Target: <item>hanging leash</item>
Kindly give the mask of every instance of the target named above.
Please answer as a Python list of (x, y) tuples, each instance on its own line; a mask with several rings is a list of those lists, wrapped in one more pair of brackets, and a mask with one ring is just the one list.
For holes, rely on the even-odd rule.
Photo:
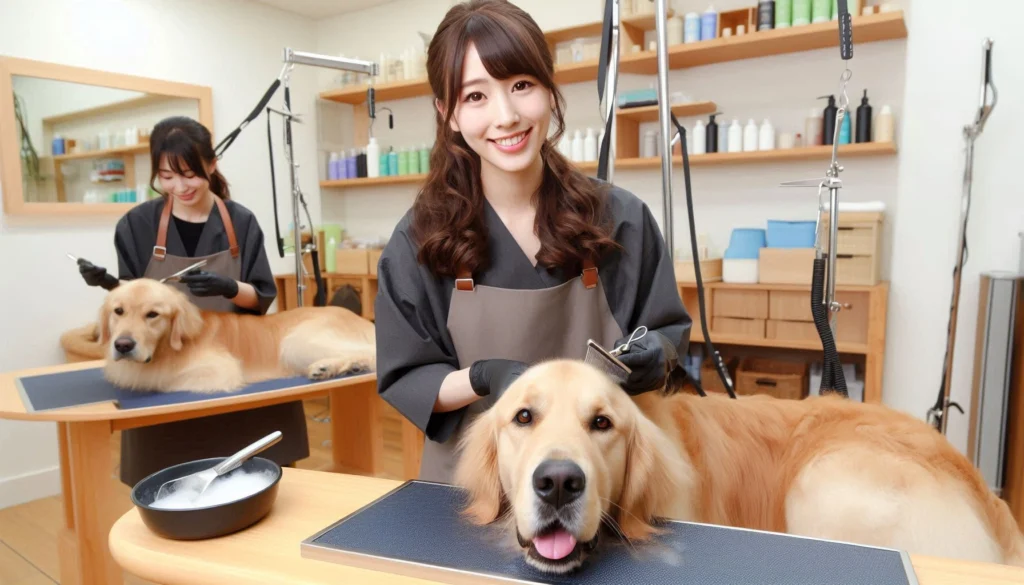
[(601, 42), (600, 57), (597, 81), (599, 104), (605, 127), (599, 150), (597, 178), (612, 183), (614, 172), (614, 150), (612, 146), (614, 137), (618, 73), (621, 37), (620, 14), (619, 0), (606, 0)]
[[(997, 102), (998, 93), (992, 80), (991, 61), (993, 41), (987, 38), (983, 44), (983, 76), (979, 107), (973, 122), (962, 129), (966, 143), (965, 162), (962, 187), (961, 210), (957, 251), (957, 259), (953, 272), (953, 286), (941, 383), (936, 402), (927, 412), (928, 421), (942, 434), (946, 434), (949, 409), (955, 408), (964, 415), (963, 407), (950, 399), (954, 351), (962, 272), (967, 259), (968, 251), (966, 239), (966, 232), (970, 208), (973, 178), (974, 143), (982, 131)], [(988, 99), (991, 90), (991, 101)]]

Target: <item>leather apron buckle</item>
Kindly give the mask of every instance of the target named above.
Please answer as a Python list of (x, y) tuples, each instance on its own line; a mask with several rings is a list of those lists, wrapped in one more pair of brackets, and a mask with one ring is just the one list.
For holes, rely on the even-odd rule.
[(162, 260), (166, 257), (167, 253), (167, 247), (158, 245), (154, 246), (153, 253), (153, 257), (158, 260)]
[(591, 289), (597, 286), (598, 280), (598, 271), (596, 267), (588, 267), (583, 269), (581, 277), (585, 288)]
[(463, 291), (474, 291), (474, 280), (471, 278), (457, 278), (455, 281), (456, 289)]

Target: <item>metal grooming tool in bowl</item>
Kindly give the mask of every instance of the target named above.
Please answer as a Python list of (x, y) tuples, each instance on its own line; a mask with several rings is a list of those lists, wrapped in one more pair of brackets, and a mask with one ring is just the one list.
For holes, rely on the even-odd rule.
[(160, 487), (154, 502), (181, 490), (195, 491), (193, 501), (197, 500), (215, 479), (230, 472), (237, 468), (249, 458), (267, 449), (281, 440), (282, 434), (279, 430), (274, 432), (242, 449), (218, 465), (214, 467), (163, 483)]
[(605, 349), (592, 339), (588, 340), (584, 362), (597, 368), (609, 375), (619, 383), (625, 382), (632, 370), (619, 360), (618, 356), (626, 352), (631, 344), (645, 336), (648, 330), (644, 325), (633, 331), (627, 342), (610, 350)]

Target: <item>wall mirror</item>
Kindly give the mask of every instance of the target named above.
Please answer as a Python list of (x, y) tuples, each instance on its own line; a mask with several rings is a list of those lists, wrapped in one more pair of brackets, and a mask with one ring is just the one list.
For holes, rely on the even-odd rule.
[(152, 127), (166, 117), (180, 115), (191, 117), (212, 129), (212, 98), (210, 88), (29, 60), (0, 57), (0, 172), (5, 214), (13, 215), (122, 214), (130, 207), (157, 195), (149, 187), (150, 174), (149, 137)]

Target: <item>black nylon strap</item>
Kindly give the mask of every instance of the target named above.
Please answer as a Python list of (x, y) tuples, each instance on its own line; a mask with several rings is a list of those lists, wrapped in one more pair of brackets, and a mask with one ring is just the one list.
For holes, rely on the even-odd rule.
[(271, 182), (276, 242), (279, 253), (279, 257), (284, 258), (284, 246), (280, 231), (276, 189), (276, 180), (274, 166), (274, 161), (272, 143), (272, 136), (270, 118), (270, 112), (268, 107), (267, 116), (267, 135), (270, 163)]
[(227, 150), (241, 132), (249, 123), (257, 118), (274, 94), (280, 85), (280, 79), (276, 79), (270, 86), (261, 99), (259, 103), (243, 121), (240, 125), (221, 141), (215, 148), (215, 153), (218, 159), (222, 156), (223, 152)]

